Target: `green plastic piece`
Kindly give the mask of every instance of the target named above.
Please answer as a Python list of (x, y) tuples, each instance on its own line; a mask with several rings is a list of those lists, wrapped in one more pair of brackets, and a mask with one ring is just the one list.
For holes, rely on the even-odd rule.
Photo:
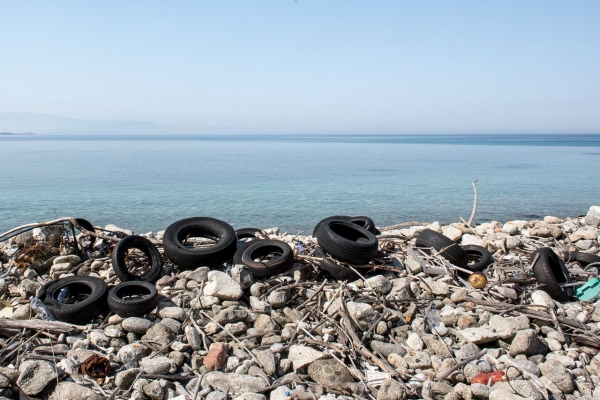
[(590, 280), (584, 285), (580, 287), (575, 290), (575, 294), (579, 300), (583, 301), (587, 301), (592, 300), (596, 298), (600, 295), (600, 281), (596, 276)]

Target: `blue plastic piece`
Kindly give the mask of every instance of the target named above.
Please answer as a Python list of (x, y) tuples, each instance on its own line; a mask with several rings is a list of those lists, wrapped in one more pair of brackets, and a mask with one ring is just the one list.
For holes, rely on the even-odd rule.
[(575, 295), (579, 300), (584, 301), (588, 301), (592, 300), (596, 298), (600, 295), (600, 281), (596, 276), (590, 280), (584, 285), (580, 287), (575, 290)]

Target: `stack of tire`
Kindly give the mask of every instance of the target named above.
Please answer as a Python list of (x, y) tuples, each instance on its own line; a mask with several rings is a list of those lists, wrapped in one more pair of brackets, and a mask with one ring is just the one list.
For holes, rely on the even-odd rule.
[[(483, 271), (495, 262), (491, 254), (485, 247), (474, 245), (467, 245), (461, 246), (442, 234), (429, 229), (425, 229), (419, 233), (416, 239), (416, 246), (420, 248), (431, 248), (455, 266), (474, 272), (479, 272)], [(463, 277), (468, 277), (467, 273), (459, 271), (459, 275)]]
[(319, 266), (333, 277), (342, 280), (354, 280), (360, 278), (351, 266), (358, 266), (367, 264), (376, 257), (378, 249), (378, 240), (376, 236), (377, 231), (372, 220), (367, 217), (333, 216), (321, 220), (315, 227), (313, 234), (319, 245), (313, 255), (318, 258), (322, 258)]

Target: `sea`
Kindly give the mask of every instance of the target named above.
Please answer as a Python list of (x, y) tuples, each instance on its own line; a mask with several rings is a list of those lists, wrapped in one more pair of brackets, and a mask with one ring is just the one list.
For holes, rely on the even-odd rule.
[(523, 135), (306, 135), (100, 136), (57, 135), (0, 135), (0, 233), (22, 224), (69, 216), (87, 219), (95, 225), (113, 224), (142, 233), (163, 230), (172, 223), (185, 217), (208, 216), (223, 220), (235, 227), (278, 228), (291, 233), (309, 234), (320, 219), (333, 215), (368, 216), (380, 227), (408, 221), (452, 223), (471, 216), (474, 196), (472, 182), (476, 181), (478, 200), (475, 222), (539, 219), (545, 216), (574, 217), (585, 214), (591, 205), (600, 205), (600, 135)]

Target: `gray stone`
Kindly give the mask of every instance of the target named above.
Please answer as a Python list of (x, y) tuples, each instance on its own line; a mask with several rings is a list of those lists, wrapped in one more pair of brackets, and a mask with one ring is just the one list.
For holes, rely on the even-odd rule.
[(168, 329), (166, 325), (160, 323), (156, 324), (149, 329), (148, 330), (145, 335), (148, 340), (152, 340), (157, 342), (162, 345), (166, 345), (171, 342), (174, 338), (172, 332)]
[(444, 381), (440, 382), (432, 381), (427, 381), (423, 383), (422, 394), (423, 398), (427, 399), (440, 400), (444, 399), (446, 395), (453, 392), (452, 386), (448, 383)]
[(87, 336), (91, 343), (99, 347), (104, 348), (108, 347), (110, 343), (110, 339), (107, 336), (100, 332), (95, 331), (91, 331)]
[(134, 317), (130, 317), (124, 319), (121, 323), (123, 329), (128, 332), (132, 332), (136, 334), (141, 335), (145, 334), (154, 324), (153, 322), (149, 320), (144, 318)]
[(477, 354), (482, 350), (475, 344), (473, 343), (467, 343), (467, 344), (463, 346), (456, 350), (455, 351), (456, 358), (460, 360), (468, 358)]
[(238, 300), (243, 294), (242, 287), (226, 273), (219, 271), (213, 270), (208, 273), (208, 282), (204, 288), (203, 294), (206, 296), (215, 296), (222, 300)]
[(377, 352), (381, 353), (384, 357), (388, 358), (390, 354), (395, 353), (401, 356), (406, 355), (407, 351), (404, 347), (396, 344), (384, 342), (376, 340), (372, 340), (370, 344), (372, 349)]
[(315, 361), (309, 365), (307, 371), (312, 380), (320, 384), (338, 384), (344, 382), (352, 382), (354, 379), (347, 368), (336, 360), (332, 359), (321, 359)]
[(223, 324), (239, 321), (245, 320), (248, 316), (248, 312), (246, 310), (238, 309), (228, 308), (220, 311), (214, 318), (218, 323)]
[(226, 393), (221, 391), (213, 391), (206, 396), (206, 400), (226, 400), (228, 397)]
[(172, 359), (168, 357), (160, 356), (162, 357), (148, 358), (144, 358), (140, 361), (140, 365), (144, 370), (145, 373), (150, 374), (156, 374), (161, 375), (170, 374), (174, 373), (177, 369), (177, 367)]
[(586, 213), (585, 222), (586, 224), (591, 226), (598, 227), (600, 224), (600, 206), (591, 206), (587, 214)]
[(59, 256), (54, 259), (53, 262), (54, 265), (63, 263), (67, 263), (73, 266), (75, 266), (81, 263), (81, 259), (79, 256), (75, 255), (65, 255), (63, 256)]
[(6, 388), (11, 386), (11, 380), (5, 375), (1, 373), (0, 374), (0, 388)]
[(575, 386), (571, 375), (568, 371), (563, 364), (556, 360), (551, 359), (540, 365), (540, 369), (543, 375), (548, 378), (564, 393), (571, 393), (575, 390)]
[(160, 309), (158, 313), (159, 315), (162, 319), (169, 318), (174, 319), (180, 322), (183, 322), (186, 318), (186, 314), (184, 309), (179, 307), (165, 307), (161, 309)]
[(423, 369), (432, 367), (431, 357), (425, 352), (419, 351), (417, 352), (411, 352), (407, 354), (403, 357), (408, 364), (411, 369)]
[(499, 382), (493, 385), (493, 390), (495, 391), (499, 389), (504, 390), (509, 393), (518, 395), (527, 398), (538, 400), (543, 400), (543, 397), (539, 390), (529, 381), (525, 380), (512, 380), (509, 382)]
[(477, 344), (482, 344), (492, 342), (498, 340), (503, 336), (499, 333), (485, 328), (467, 328), (465, 329), (456, 331), (456, 334), (462, 336), (466, 341)]
[(377, 293), (385, 295), (392, 289), (392, 284), (387, 278), (382, 275), (377, 275), (370, 278), (365, 281), (365, 286), (370, 287)]
[(191, 272), (185, 277), (188, 279), (195, 281), (199, 283), (204, 282), (208, 280), (208, 273), (210, 272), (210, 268), (208, 267), (200, 267)]
[(25, 304), (17, 307), (13, 312), (12, 318), (15, 319), (21, 320), (30, 319), (30, 317), (32, 317), (36, 315), (33, 311), (29, 303)]
[(157, 400), (161, 400), (165, 399), (165, 390), (161, 384), (160, 380), (154, 380), (144, 385), (143, 385), (142, 389), (144, 394), (152, 399)]
[(269, 400), (288, 400), (291, 398), (290, 397), (287, 393), (291, 392), (291, 389), (287, 386), (279, 386), (271, 392), (269, 396)]
[(237, 394), (241, 394), (249, 392), (260, 392), (269, 385), (266, 380), (260, 377), (256, 377), (243, 374), (238, 374), (224, 373), (217, 371), (206, 373), (204, 376), (205, 381), (214, 389), (229, 393)]
[(131, 368), (133, 369), (128, 369), (121, 371), (117, 373), (115, 379), (115, 383), (120, 389), (127, 390), (131, 387), (140, 371), (140, 368)]
[(490, 393), (489, 394), (489, 400), (534, 400), (532, 399), (525, 399), (525, 398), (506, 390), (502, 388), (496, 389), (492, 388)]
[(399, 384), (396, 380), (390, 378), (383, 381), (378, 391), (377, 400), (402, 400), (406, 399), (406, 395), (403, 386)]
[(150, 351), (149, 348), (140, 343), (134, 343), (123, 346), (118, 352), (117, 356), (122, 363), (128, 368), (134, 368), (138, 366), (138, 360), (145, 356)]
[(301, 345), (292, 345), (289, 350), (288, 358), (292, 361), (294, 370), (297, 371), (302, 368), (312, 363), (321, 358), (325, 357), (325, 353), (316, 350), (307, 346)]
[(273, 320), (270, 316), (262, 314), (256, 318), (256, 319), (254, 323), (254, 328), (261, 332), (272, 332), (279, 329), (279, 325), (275, 322)]
[(56, 387), (51, 395), (50, 394), (49, 400), (101, 400), (102, 396), (98, 395), (91, 389), (77, 384), (72, 382), (60, 382)]
[(187, 326), (185, 329), (186, 338), (189, 345), (195, 350), (199, 350), (203, 348), (203, 347), (202, 341), (200, 335), (196, 329), (196, 328), (191, 326)]
[(245, 393), (240, 396), (234, 398), (233, 400), (267, 400), (266, 396), (262, 394), (254, 393)]
[(546, 354), (548, 350), (547, 346), (539, 339), (536, 333), (533, 329), (527, 329), (518, 332), (510, 345), (509, 354), (512, 358), (519, 354), (523, 354), (527, 356), (538, 354)]
[(285, 291), (273, 290), (267, 297), (267, 301), (271, 306), (275, 308), (279, 308), (285, 305), (288, 299), (288, 293), (289, 292)]
[(514, 359), (513, 362), (520, 368), (538, 377), (541, 376), (541, 371), (539, 367), (533, 362), (529, 360), (524, 360)]
[(376, 322), (379, 317), (379, 314), (370, 304), (354, 302), (349, 302), (346, 304), (349, 315), (352, 319), (362, 331), (366, 331)]
[(486, 385), (481, 384), (477, 383), (478, 384), (472, 384), (471, 386), (471, 390), (474, 397), (480, 399), (487, 400), (489, 397), (490, 392), (491, 388)]
[(547, 292), (541, 290), (537, 290), (533, 292), (532, 291), (531, 295), (532, 304), (536, 305), (541, 306), (545, 309), (555, 310), (556, 304)]
[(25, 394), (32, 396), (32, 395), (36, 395), (42, 391), (50, 382), (55, 381), (57, 377), (54, 366), (50, 362), (38, 360), (26, 360), (19, 366), (19, 377), (17, 381), (17, 384)]
[(422, 351), (424, 347), (424, 343), (422, 339), (420, 338), (419, 334), (415, 332), (411, 332), (406, 340), (406, 345), (411, 349), (417, 351)]

